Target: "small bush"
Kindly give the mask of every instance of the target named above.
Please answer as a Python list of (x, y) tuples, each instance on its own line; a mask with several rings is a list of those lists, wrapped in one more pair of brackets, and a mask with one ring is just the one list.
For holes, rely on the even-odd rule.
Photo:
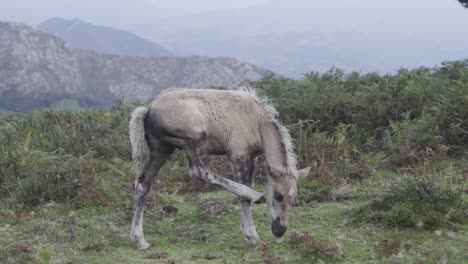
[(399, 122), (390, 122), (389, 129), (385, 131), (383, 140), (385, 147), (390, 153), (391, 156), (390, 161), (394, 166), (399, 167), (409, 166), (413, 167), (417, 164), (419, 160), (426, 159), (438, 159), (444, 157), (448, 148), (442, 144), (443, 138), (437, 126), (434, 126), (434, 122), (433, 117), (426, 115), (414, 120), (410, 120), (410, 113), (406, 113), (403, 120)]
[(110, 178), (103, 180), (104, 176), (109, 175), (113, 172), (110, 165), (96, 159), (91, 155), (76, 157), (62, 153), (59, 151), (51, 153), (36, 151), (32, 151), (27, 153), (22, 153), (18, 159), (7, 167), (2, 168), (1, 172), (4, 177), (4, 184), (0, 187), (0, 191), (4, 196), (9, 197), (10, 204), (21, 204), (30, 207), (49, 202), (71, 202), (76, 205), (80, 205), (85, 203), (92, 204), (102, 204), (109, 200), (112, 192), (109, 192), (108, 187), (113, 180)]
[(54, 254), (53, 249), (51, 246), (44, 246), (40, 245), (37, 250), (37, 257), (39, 261), (39, 263), (44, 264), (50, 263)]
[(332, 200), (332, 191), (331, 187), (325, 185), (320, 181), (311, 179), (307, 179), (300, 183), (298, 187), (299, 188), (298, 195), (296, 199), (299, 204), (304, 203), (310, 203), (314, 201), (323, 202)]
[(321, 258), (325, 258), (329, 259), (337, 257), (341, 255), (342, 251), (340, 246), (331, 246), (327, 243), (312, 236), (306, 233), (306, 234), (293, 233), (290, 238), (289, 243), (300, 250), (303, 255), (309, 257), (313, 259)]
[(377, 198), (353, 212), (353, 218), (358, 221), (366, 221), (377, 222), (393, 226), (413, 227), (415, 226), (427, 228), (432, 228), (462, 221), (468, 208), (463, 193), (463, 188), (453, 186), (448, 180), (437, 177), (413, 177), (407, 176), (401, 180), (390, 184), (382, 196)]

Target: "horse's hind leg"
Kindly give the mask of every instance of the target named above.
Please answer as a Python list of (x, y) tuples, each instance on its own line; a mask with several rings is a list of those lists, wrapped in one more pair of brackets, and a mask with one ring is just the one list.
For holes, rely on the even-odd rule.
[(150, 149), (151, 152), (149, 160), (141, 174), (137, 176), (135, 184), (135, 207), (132, 224), (131, 233), (131, 237), (136, 243), (138, 249), (146, 249), (149, 247), (149, 243), (144, 239), (143, 230), (143, 210), (144, 200), (151, 188), (151, 185), (155, 177), (160, 169), (174, 151), (174, 147), (167, 143), (160, 141), (153, 140), (151, 140)]
[[(232, 158), (234, 178), (237, 182), (241, 183), (253, 189), (253, 176), (255, 169), (255, 163), (256, 159), (248, 157), (249, 158)], [(246, 241), (251, 244), (255, 245), (259, 237), (254, 224), (253, 221), (251, 209), (251, 202), (248, 198), (238, 196), (238, 197), (242, 212), (241, 213), (241, 227), (244, 233)]]

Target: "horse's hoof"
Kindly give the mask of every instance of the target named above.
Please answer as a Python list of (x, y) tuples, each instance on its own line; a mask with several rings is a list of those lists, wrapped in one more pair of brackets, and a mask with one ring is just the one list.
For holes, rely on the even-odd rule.
[(259, 237), (257, 236), (245, 236), (245, 241), (249, 244), (253, 246), (257, 245), (257, 244), (259, 241)]
[(140, 250), (145, 250), (149, 248), (150, 246), (150, 244), (146, 241), (145, 240), (137, 242), (137, 249)]

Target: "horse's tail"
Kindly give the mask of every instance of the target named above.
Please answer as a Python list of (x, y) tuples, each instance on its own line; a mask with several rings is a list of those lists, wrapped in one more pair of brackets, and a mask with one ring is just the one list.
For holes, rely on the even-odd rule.
[(130, 140), (132, 148), (132, 158), (134, 162), (135, 170), (138, 177), (144, 170), (148, 163), (150, 154), (148, 145), (145, 136), (144, 120), (150, 108), (141, 106), (135, 109), (132, 113), (131, 118), (129, 124), (129, 132)]

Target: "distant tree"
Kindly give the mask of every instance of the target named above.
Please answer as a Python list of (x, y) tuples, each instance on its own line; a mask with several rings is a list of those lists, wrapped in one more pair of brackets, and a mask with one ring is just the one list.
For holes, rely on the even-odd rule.
[(461, 4), (463, 7), (468, 8), (468, 0), (458, 0)]

